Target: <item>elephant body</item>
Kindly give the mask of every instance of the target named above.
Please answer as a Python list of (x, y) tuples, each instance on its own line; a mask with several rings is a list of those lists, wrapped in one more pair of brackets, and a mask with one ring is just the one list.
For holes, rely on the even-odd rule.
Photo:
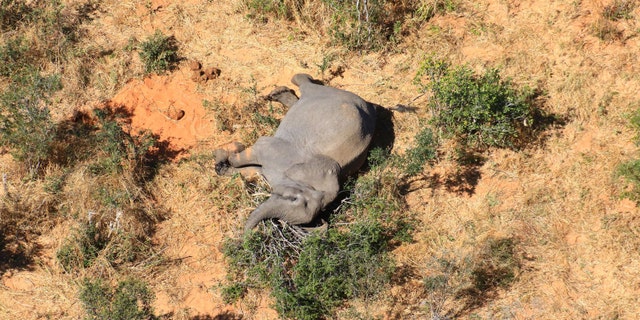
[(237, 143), (230, 148), (216, 149), (216, 169), (219, 174), (238, 172), (243, 173), (258, 173), (263, 175), (272, 188), (271, 197), (252, 212), (245, 226), (246, 231), (251, 230), (263, 219), (278, 218), (295, 225), (310, 223), (320, 211), (337, 197), (340, 179), (357, 171), (363, 165), (375, 129), (376, 117), (376, 108), (353, 93), (315, 83), (308, 74), (296, 74), (291, 81), (298, 86), (301, 94), (299, 99), (289, 90), (281, 90), (271, 97), (290, 107), (273, 137), (261, 137), (249, 149)]

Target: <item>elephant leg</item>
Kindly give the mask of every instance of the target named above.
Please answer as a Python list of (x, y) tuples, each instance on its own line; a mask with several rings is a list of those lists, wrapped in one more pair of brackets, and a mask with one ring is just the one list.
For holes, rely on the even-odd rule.
[(250, 147), (238, 153), (234, 153), (228, 156), (228, 160), (229, 164), (234, 167), (237, 168), (248, 166), (257, 166), (261, 165), (259, 159), (258, 153), (255, 147)]
[(262, 167), (258, 166), (250, 166), (237, 168), (230, 166), (227, 163), (227, 166), (217, 173), (220, 175), (231, 176), (237, 174), (241, 175), (251, 181), (253, 178), (263, 176)]
[(229, 159), (230, 155), (236, 154), (245, 150), (245, 146), (238, 142), (233, 142), (224, 145), (218, 149), (214, 150), (215, 165), (215, 169), (217, 174), (222, 175), (226, 175), (230, 168)]

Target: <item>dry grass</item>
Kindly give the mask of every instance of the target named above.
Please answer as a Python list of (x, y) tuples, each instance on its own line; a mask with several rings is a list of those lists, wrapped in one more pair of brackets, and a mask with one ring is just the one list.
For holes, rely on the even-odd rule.
[[(153, 177), (141, 184), (133, 175), (98, 177), (87, 172), (87, 160), (69, 168), (50, 167), (41, 180), (23, 181), (18, 165), (7, 155), (0, 160), (0, 174), (8, 176), (1, 192), (0, 222), (7, 245), (0, 254), (0, 318), (82, 318), (83, 311), (77, 295), (81, 277), (99, 275), (116, 281), (129, 274), (145, 280), (156, 293), (155, 314), (178, 319), (222, 315), (252, 319), (277, 318), (266, 295), (255, 292), (234, 305), (225, 305), (218, 288), (225, 278), (226, 267), (220, 248), (223, 238), (237, 236), (245, 218), (266, 193), (240, 179), (215, 176), (210, 149), (233, 139), (249, 142), (267, 131), (266, 126), (255, 127), (253, 112), (270, 113), (269, 104), (251, 105), (277, 85), (287, 85), (294, 72), (306, 72), (321, 78), (323, 61), (346, 67), (344, 73), (329, 84), (356, 92), (364, 98), (389, 107), (400, 104), (417, 108), (415, 113), (394, 113), (396, 150), (405, 150), (418, 130), (429, 96), (420, 96), (412, 80), (424, 56), (430, 55), (475, 68), (498, 67), (517, 84), (542, 89), (544, 110), (567, 120), (547, 131), (539, 144), (521, 151), (493, 150), (483, 155), (484, 161), (462, 169), (451, 158), (443, 157), (407, 188), (406, 200), (421, 222), (412, 242), (393, 250), (399, 267), (391, 288), (375, 301), (355, 301), (339, 313), (340, 318), (376, 317), (405, 318), (451, 315), (461, 318), (515, 318), (554, 319), (609, 318), (633, 319), (640, 311), (638, 302), (640, 271), (638, 209), (633, 202), (618, 198), (626, 186), (612, 174), (617, 165), (638, 156), (627, 116), (638, 107), (640, 87), (638, 7), (633, 8), (628, 19), (608, 19), (603, 15), (612, 2), (586, 1), (555, 3), (536, 1), (529, 3), (455, 1), (456, 9), (437, 14), (426, 22), (408, 22), (402, 27), (406, 34), (391, 50), (375, 53), (354, 53), (332, 45), (322, 30), (329, 23), (321, 1), (302, 1), (303, 9), (294, 13), (292, 21), (248, 19), (243, 1), (76, 1), (63, 1), (74, 13), (90, 2), (97, 7), (77, 24), (81, 35), (75, 52), (43, 65), (43, 70), (62, 73), (63, 90), (57, 93), (52, 104), (56, 119), (68, 119), (75, 111), (113, 97), (130, 78), (142, 76), (143, 68), (135, 46), (157, 30), (176, 37), (179, 56), (222, 69), (221, 78), (196, 86), (199, 93), (216, 106), (215, 115), (235, 129), (212, 136), (188, 158), (164, 164)], [(95, 193), (103, 187), (130, 192), (122, 206), (131, 212), (123, 226), (151, 241), (154, 254), (140, 261), (116, 268), (102, 256), (94, 266), (72, 275), (64, 272), (54, 256), (71, 232), (86, 223), (87, 211), (101, 211), (105, 223), (115, 220), (115, 212)], [(517, 258), (512, 280), (506, 285), (473, 288), (474, 270), (496, 268), (496, 260), (483, 253), (495, 239), (513, 239), (512, 257)], [(446, 286), (427, 291), (424, 280), (442, 273), (450, 278)], [(61, 176), (65, 181), (54, 194), (50, 189)], [(438, 259), (450, 261), (457, 269), (444, 269)], [(145, 225), (138, 214), (152, 218)], [(284, 111), (274, 109), (275, 119)]]

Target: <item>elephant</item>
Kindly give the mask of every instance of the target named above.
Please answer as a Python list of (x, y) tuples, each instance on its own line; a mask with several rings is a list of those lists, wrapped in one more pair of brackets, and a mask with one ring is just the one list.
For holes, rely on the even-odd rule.
[(289, 108), (273, 136), (261, 136), (249, 149), (237, 141), (215, 150), (216, 172), (220, 175), (229, 175), (237, 172), (244, 175), (261, 174), (272, 188), (270, 197), (251, 213), (245, 225), (245, 233), (253, 229), (261, 220), (277, 218), (293, 225), (303, 225), (311, 223), (323, 209), (337, 198), (342, 179), (358, 171), (366, 160), (367, 154), (376, 127), (376, 105), (369, 103), (354, 93), (320, 84), (308, 74), (295, 74), (290, 82), (299, 87), (300, 99), (295, 95), (294, 91), (286, 87), (277, 87), (267, 98), (281, 103)]

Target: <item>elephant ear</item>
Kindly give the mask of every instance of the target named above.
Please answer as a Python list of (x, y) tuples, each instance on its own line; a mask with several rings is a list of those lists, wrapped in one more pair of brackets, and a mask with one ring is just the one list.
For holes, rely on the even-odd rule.
[(324, 156), (315, 156), (310, 160), (294, 165), (285, 172), (286, 177), (298, 184), (312, 190), (316, 190), (322, 192), (323, 196), (321, 201), (324, 207), (335, 199), (339, 190), (339, 182), (338, 178), (340, 170), (339, 164), (332, 159)]
[(261, 220), (278, 218), (294, 225), (306, 224), (312, 221), (323, 206), (322, 201), (324, 197), (324, 193), (305, 186), (292, 186), (278, 185), (273, 187), (271, 197), (252, 212), (245, 225), (245, 232), (252, 230)]

